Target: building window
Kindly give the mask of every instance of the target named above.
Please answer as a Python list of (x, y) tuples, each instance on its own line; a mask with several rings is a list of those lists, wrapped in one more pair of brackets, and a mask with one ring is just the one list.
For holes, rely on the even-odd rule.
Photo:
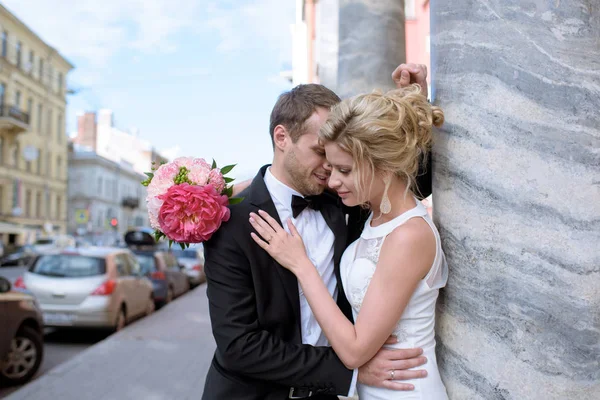
[(15, 107), (19, 109), (20, 109), (21, 99), (21, 92), (17, 90), (15, 93), (14, 104)]
[(44, 77), (44, 60), (40, 58), (39, 63), (39, 78), (43, 83)]
[(19, 167), (18, 163), (19, 149), (19, 143), (15, 143), (15, 144), (13, 147), (12, 161), (12, 165), (17, 168)]
[(5, 89), (5, 85), (4, 83), (0, 83), (0, 106), (2, 106), (4, 105)]
[(32, 73), (34, 66), (34, 54), (33, 50), (30, 50), (29, 55), (29, 59), (27, 67), (27, 72)]
[(32, 98), (29, 98), (27, 102), (27, 111), (29, 118), (30, 122), (32, 117), (33, 100)]
[(99, 177), (98, 180), (98, 195), (101, 196), (102, 194), (102, 188), (103, 184), (102, 177)]
[(63, 74), (59, 72), (58, 75), (58, 89), (59, 93), (62, 93), (63, 89)]
[(48, 86), (52, 87), (53, 85), (54, 74), (54, 70), (52, 66), (52, 65), (49, 64), (48, 67)]
[(62, 143), (63, 137), (63, 123), (62, 116), (60, 113), (57, 118), (57, 134), (58, 142), (61, 143)]
[(6, 58), (7, 57), (8, 49), (8, 33), (7, 31), (3, 31), (1, 41), (2, 39), (2, 57)]
[(52, 157), (50, 152), (48, 151), (46, 158), (46, 176), (50, 177), (51, 175), (51, 161)]
[(17, 68), (21, 68), (22, 64), (22, 44), (19, 40), (16, 45), (16, 64)]
[(26, 160), (26, 168), (27, 172), (32, 172), (32, 162), (30, 160)]
[(59, 220), (59, 222), (62, 218), (62, 200), (61, 196), (57, 196), (57, 200), (56, 209), (57, 207), (56, 216), (57, 220)]
[(43, 115), (43, 107), (41, 103), (39, 103), (37, 109), (37, 126), (38, 134), (41, 134), (42, 129)]
[(37, 174), (40, 175), (41, 175), (42, 158), (42, 154), (43, 153), (39, 152), (39, 156), (37, 162)]
[(36, 215), (38, 218), (42, 218), (43, 217), (42, 212), (42, 204), (41, 200), (42, 196), (41, 190), (36, 193)]
[(0, 165), (3, 165), (4, 157), (4, 151), (3, 140), (0, 136)]
[(47, 115), (47, 122), (46, 120), (47, 129), (46, 127), (47, 131), (46, 133), (50, 138), (52, 135), (52, 131), (51, 133), (53, 115), (52, 114), (52, 110), (48, 110)]
[(61, 178), (62, 166), (62, 160), (60, 156), (58, 156), (56, 162), (56, 178), (60, 179)]
[(415, 0), (405, 0), (405, 18), (408, 19), (414, 19), (416, 18), (415, 7)]
[(31, 210), (31, 192), (30, 190), (26, 190), (25, 193), (25, 208), (24, 213), (26, 217), (28, 217), (33, 214), (30, 214)]
[(0, 186), (0, 214), (2, 214), (4, 210), (4, 187), (2, 186)]

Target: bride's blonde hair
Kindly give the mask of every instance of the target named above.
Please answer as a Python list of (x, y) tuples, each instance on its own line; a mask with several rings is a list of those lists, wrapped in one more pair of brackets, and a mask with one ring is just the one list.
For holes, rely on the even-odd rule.
[(425, 163), (432, 144), (432, 126), (440, 127), (444, 121), (444, 114), (439, 107), (431, 105), (421, 93), (421, 87), (415, 84), (405, 88), (393, 90), (386, 93), (376, 92), (351, 97), (332, 107), (328, 120), (319, 133), (319, 138), (324, 142), (335, 142), (345, 151), (351, 154), (354, 160), (355, 184), (360, 198), (364, 198), (366, 182), (372, 182), (376, 171), (390, 174), (405, 178), (409, 189), (413, 189), (420, 162)]

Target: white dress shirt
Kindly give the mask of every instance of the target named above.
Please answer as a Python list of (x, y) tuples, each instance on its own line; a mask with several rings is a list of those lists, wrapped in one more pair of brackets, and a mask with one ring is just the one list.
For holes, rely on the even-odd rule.
[[(316, 211), (307, 207), (294, 219), (291, 204), (293, 195), (305, 197), (275, 178), (268, 167), (264, 177), (264, 180), (285, 230), (289, 232), (286, 222), (290, 218), (304, 241), (306, 251), (309, 258), (318, 271), (330, 294), (336, 301), (338, 294), (334, 263), (334, 244), (335, 238), (320, 211)], [(299, 297), (301, 324), (302, 343), (314, 346), (330, 346), (327, 339), (316, 319), (299, 284)], [(350, 397), (354, 394), (357, 372), (355, 369), (349, 396)]]

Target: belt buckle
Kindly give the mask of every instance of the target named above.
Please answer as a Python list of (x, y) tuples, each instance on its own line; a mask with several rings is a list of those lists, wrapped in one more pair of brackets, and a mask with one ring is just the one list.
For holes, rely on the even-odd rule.
[(302, 399), (310, 397), (314, 394), (313, 393), (311, 390), (309, 390), (307, 395), (305, 396), (296, 396), (295, 393), (296, 389), (297, 388), (293, 387), (291, 388), (290, 389), (288, 399)]

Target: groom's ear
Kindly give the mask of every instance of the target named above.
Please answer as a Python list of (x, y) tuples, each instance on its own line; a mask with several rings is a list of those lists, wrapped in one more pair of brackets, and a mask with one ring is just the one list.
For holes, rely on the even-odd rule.
[(273, 139), (275, 148), (284, 151), (288, 144), (292, 140), (286, 128), (282, 125), (277, 125), (273, 132)]

